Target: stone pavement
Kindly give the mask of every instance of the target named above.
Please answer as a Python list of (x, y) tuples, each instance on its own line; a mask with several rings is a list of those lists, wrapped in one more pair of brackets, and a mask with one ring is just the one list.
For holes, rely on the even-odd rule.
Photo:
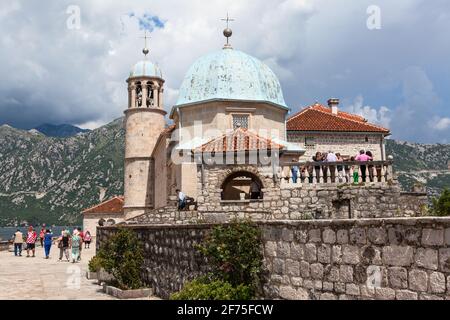
[(22, 257), (16, 257), (13, 252), (4, 251), (0, 253), (0, 289), (0, 299), (44, 299), (73, 300), (86, 299), (90, 300), (99, 299), (114, 299), (103, 293), (100, 286), (96, 285), (96, 281), (86, 279), (87, 263), (95, 253), (94, 247), (82, 251), (82, 261), (74, 264), (65, 261), (61, 262), (58, 261), (59, 249), (54, 245), (51, 250), (50, 259), (44, 259), (43, 247), (36, 247), (36, 258), (26, 258), (26, 251), (22, 251)]
[(97, 285), (97, 280), (87, 280), (86, 275), (88, 262), (95, 253), (94, 247), (82, 251), (82, 261), (78, 263), (73, 264), (66, 261), (62, 262), (58, 261), (59, 253), (59, 249), (54, 245), (51, 250), (50, 259), (44, 259), (43, 247), (36, 247), (36, 258), (26, 258), (26, 251), (22, 251), (22, 257), (16, 257), (13, 252), (4, 251), (0, 252), (0, 299), (53, 300), (109, 300), (116, 299), (103, 293), (101, 286)]

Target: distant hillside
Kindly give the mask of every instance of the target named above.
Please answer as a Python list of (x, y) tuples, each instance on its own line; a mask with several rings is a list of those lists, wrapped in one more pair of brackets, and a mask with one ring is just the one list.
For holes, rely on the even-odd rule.
[(34, 129), (49, 137), (69, 137), (74, 136), (80, 133), (83, 133), (91, 131), (87, 129), (82, 129), (72, 125), (66, 124), (58, 125), (48, 124), (44, 124), (34, 128)]
[[(12, 225), (26, 221), (32, 223), (70, 224), (82, 222), (80, 212), (104, 199), (123, 193), (124, 134), (122, 117), (103, 127), (83, 134), (65, 138), (47, 137), (32, 130), (26, 131), (15, 129), (5, 125), (0, 127), (0, 225)], [(445, 186), (450, 187), (450, 173), (447, 169), (447, 162), (450, 157), (450, 145), (423, 145), (389, 140), (386, 147), (387, 153), (395, 158), (395, 169), (405, 190), (409, 190), (417, 181), (426, 184), (430, 195), (437, 195)]]
[(420, 183), (427, 186), (428, 193), (432, 196), (436, 196), (446, 187), (450, 188), (450, 172), (448, 169), (448, 163), (450, 159), (450, 144), (421, 144), (398, 141), (388, 140), (386, 147), (386, 154), (394, 156), (394, 170), (398, 173), (400, 182), (407, 191), (416, 183)]
[(6, 125), (0, 126), (0, 225), (10, 225), (24, 221), (33, 223), (42, 222), (58, 224), (79, 223), (81, 219), (80, 211), (99, 202), (102, 198), (106, 198), (123, 193), (124, 132), (121, 118), (107, 125), (84, 134), (66, 138), (54, 138), (45, 136), (32, 131), (25, 131), (12, 128)]

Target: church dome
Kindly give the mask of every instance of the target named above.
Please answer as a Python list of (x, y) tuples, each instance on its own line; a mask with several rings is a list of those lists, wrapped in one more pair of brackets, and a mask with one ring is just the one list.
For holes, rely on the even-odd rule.
[(234, 100), (249, 101), (268, 102), (282, 107), (287, 108), (283, 95), (279, 80), (270, 68), (259, 60), (249, 55), (231, 48), (224, 48), (223, 50), (203, 56), (194, 63), (189, 70), (186, 75), (180, 89), (179, 96), (176, 106), (191, 104), (214, 100)]
[(133, 77), (141, 77), (145, 76), (148, 77), (155, 77), (163, 79), (162, 78), (162, 73), (159, 67), (147, 60), (142, 60), (134, 65), (130, 73), (130, 78)]

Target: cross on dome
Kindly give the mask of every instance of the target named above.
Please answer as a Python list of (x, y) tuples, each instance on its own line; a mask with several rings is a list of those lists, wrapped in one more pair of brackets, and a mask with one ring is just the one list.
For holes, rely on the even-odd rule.
[(225, 48), (232, 48), (230, 44), (229, 43), (229, 39), (232, 35), (232, 31), (230, 27), (229, 29), (229, 22), (235, 21), (235, 19), (231, 19), (229, 16), (228, 12), (227, 11), (227, 15), (226, 19), (221, 19), (222, 21), (226, 21), (226, 29), (224, 29), (223, 33), (226, 38), (227, 38), (227, 42), (224, 47)]

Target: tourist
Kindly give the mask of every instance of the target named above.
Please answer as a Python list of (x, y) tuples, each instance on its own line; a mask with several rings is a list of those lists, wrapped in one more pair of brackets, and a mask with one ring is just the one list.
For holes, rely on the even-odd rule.
[[(375, 181), (374, 180), (373, 170), (374, 166), (373, 165), (369, 165), (368, 167), (369, 173), (369, 177), (371, 182)], [(371, 151), (366, 151), (366, 155), (369, 157), (368, 162), (373, 161), (373, 153), (372, 155)]]
[(26, 243), (27, 257), (30, 257), (30, 252), (31, 250), (32, 252), (32, 257), (35, 257), (35, 244), (37, 240), (37, 234), (35, 230), (34, 230), (32, 226), (29, 226), (29, 227), (27, 235)]
[(260, 187), (256, 181), (254, 180), (252, 180), (252, 182), (250, 186), (250, 198), (254, 200), (260, 198)]
[(47, 225), (43, 224), (39, 234), (41, 247), (44, 247), (44, 243), (45, 231), (46, 231), (45, 226)]
[[(357, 166), (353, 164), (351, 166), (351, 170), (353, 170), (353, 182), (354, 184), (358, 184), (359, 182), (359, 174), (358, 170), (359, 170)], [(355, 162), (355, 157), (351, 157), (350, 160), (351, 162)]]
[[(337, 157), (334, 151), (330, 150), (327, 154), (325, 161), (329, 163), (333, 163), (337, 161)], [(334, 166), (329, 166), (331, 179), (332, 182), (335, 182), (336, 176), (335, 178), (335, 173), (336, 167)], [(324, 173), (325, 179), (326, 182), (327, 180), (327, 178), (326, 177), (328, 173), (328, 169), (326, 169)]]
[[(316, 152), (316, 155), (312, 157), (313, 162), (322, 162), (323, 160), (323, 156), (321, 152)], [(316, 176), (317, 182), (319, 182), (320, 174), (320, 166), (315, 166), (314, 168), (316, 172)]]
[(83, 239), (85, 245), (85, 249), (89, 249), (90, 248), (90, 244), (92, 240), (92, 239), (91, 235), (89, 231), (86, 231)]
[(186, 205), (186, 197), (182, 191), (178, 189), (176, 191), (178, 198), (178, 210), (182, 210), (185, 209)]
[(52, 234), (50, 229), (47, 229), (45, 233), (44, 239), (43, 244), (44, 242), (45, 259), (49, 259), (50, 252), (52, 244), (53, 238), (53, 234)]
[(337, 157), (333, 151), (329, 151), (327, 154), (326, 158), (326, 162), (335, 162), (337, 161)]
[[(364, 163), (372, 159), (367, 155), (366, 156), (365, 150), (360, 150), (360, 154), (356, 156), (355, 160), (360, 162), (364, 162)], [(366, 170), (367, 168), (366, 164), (362, 164), (360, 165), (362, 180), (364, 182), (366, 182)]]
[(14, 242), (14, 255), (17, 256), (22, 256), (21, 251), (22, 253), (22, 248), (24, 241), (23, 237), (23, 233), (19, 230), (21, 229), (17, 229), (13, 236)]
[[(337, 165), (338, 176), (339, 182), (343, 182), (344, 172), (344, 166), (342, 165)], [(344, 162), (344, 160), (340, 153), (336, 153), (336, 162)]]
[(72, 263), (73, 263), (77, 262), (80, 254), (81, 239), (79, 235), (79, 233), (77, 229), (74, 229), (71, 241), (72, 249)]
[(77, 227), (78, 233), (79, 238), (80, 236), (79, 252), (78, 256), (77, 261), (81, 261), (82, 246), (83, 246), (84, 233), (80, 227)]
[[(297, 165), (293, 165), (291, 168), (292, 176), (292, 180), (294, 184), (296, 184), (298, 179), (299, 173), (299, 167)], [(294, 159), (291, 161), (295, 163), (297, 161)]]
[(58, 240), (58, 246), (60, 250), (59, 261), (62, 261), (63, 255), (65, 256), (67, 261), (71, 260), (70, 259), (69, 255), (70, 241), (70, 233), (66, 231), (68, 230), (63, 230), (61, 236)]

